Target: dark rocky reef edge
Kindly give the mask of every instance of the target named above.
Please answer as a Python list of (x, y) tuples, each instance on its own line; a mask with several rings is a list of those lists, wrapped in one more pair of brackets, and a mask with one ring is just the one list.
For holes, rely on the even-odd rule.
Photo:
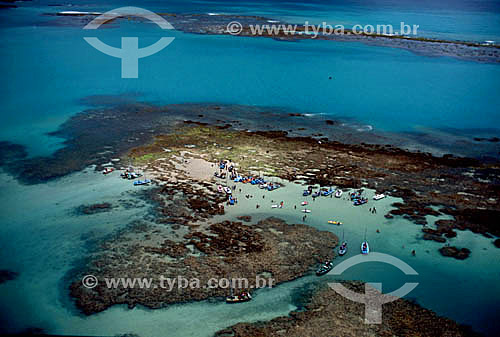
[[(122, 168), (130, 159), (146, 163), (159, 155), (166, 156), (165, 148), (181, 152), (188, 143), (197, 146), (190, 151), (199, 152), (211, 161), (240, 156), (239, 149), (252, 144), (260, 150), (249, 159), (238, 159), (242, 164), (242, 173), (257, 164), (257, 160), (268, 162), (273, 168), (275, 175), (290, 181), (302, 180), (309, 184), (347, 188), (371, 188), (389, 195), (402, 198), (404, 202), (392, 204), (396, 209), (387, 214), (386, 218), (404, 217), (419, 225), (427, 225), (426, 215), (451, 215), (453, 220), (436, 222), (436, 229), (423, 227), (423, 238), (442, 242), (456, 235), (453, 229), (468, 230), (488, 236), (500, 237), (500, 228), (494, 224), (500, 215), (500, 168), (498, 162), (485, 163), (475, 159), (446, 155), (439, 157), (423, 152), (412, 152), (389, 145), (369, 144), (349, 136), (349, 132), (334, 125), (326, 125), (315, 120), (307, 124), (309, 118), (253, 107), (214, 105), (177, 105), (157, 106), (141, 103), (127, 104), (92, 109), (78, 114), (71, 118), (52, 134), (65, 139), (65, 147), (58, 150), (50, 157), (27, 158), (23, 146), (4, 142), (0, 142), (0, 163), (3, 169), (25, 183), (40, 183), (95, 165), (98, 171), (110, 163), (116, 168)], [(293, 127), (297, 118), (302, 118), (301, 124), (311, 128), (322, 124), (332, 134), (312, 136), (308, 131), (266, 129), (261, 120), (284, 127)], [(208, 144), (213, 141), (221, 146), (234, 148), (217, 155)], [(344, 143), (335, 139), (339, 134), (355, 143)], [(272, 158), (262, 158), (262, 154), (272, 155)], [(245, 119), (249, 115), (257, 118)]]
[[(437, 39), (424, 37), (370, 33), (355, 34), (352, 30), (347, 28), (341, 33), (333, 35), (321, 34), (315, 37), (316, 40), (351, 42), (359, 42), (371, 45), (405, 49), (415, 53), (430, 56), (446, 56), (480, 62), (496, 63), (500, 62), (500, 45), (465, 41)], [(256, 35), (252, 33), (250, 26), (260, 25), (261, 26), (270, 25), (269, 21), (277, 21), (270, 18), (255, 16), (233, 15), (184, 14), (179, 13), (158, 13), (171, 23), (176, 29), (188, 33), (218, 35), (231, 35), (227, 30), (227, 26), (230, 22), (237, 21), (242, 25), (242, 29), (238, 36), (260, 38), (270, 38), (281, 41), (299, 41), (314, 38), (310, 35), (305, 33), (305, 26), (300, 24), (292, 25), (286, 22), (278, 22), (277, 25), (295, 26), (295, 34), (285, 33), (283, 29), (278, 32), (271, 32), (265, 31), (261, 34)], [(49, 13), (45, 15), (54, 16), (53, 25), (83, 26), (95, 18), (98, 14), (85, 13)], [(106, 23), (109, 25), (120, 21), (116, 19)], [(128, 19), (141, 20), (138, 18), (132, 17)]]
[[(226, 221), (209, 225), (202, 229), (197, 225), (191, 223), (185, 224), (190, 231), (179, 241), (174, 241), (164, 236), (168, 227), (163, 224), (149, 224), (139, 223), (110, 240), (103, 242), (102, 249), (94, 253), (89, 264), (79, 276), (91, 274), (97, 277), (99, 284), (91, 289), (84, 287), (80, 278), (74, 281), (69, 288), (78, 308), (87, 315), (102, 311), (115, 304), (125, 304), (132, 308), (137, 305), (143, 305), (150, 308), (160, 308), (175, 303), (206, 300), (212, 298), (219, 298), (229, 295), (227, 288), (204, 288), (210, 278), (245, 278), (249, 283), (235, 290), (253, 292), (257, 288), (256, 275), (266, 279), (273, 278), (273, 285), (295, 279), (308, 273), (321, 262), (334, 258), (333, 248), (339, 243), (337, 237), (333, 233), (320, 231), (308, 226), (300, 224), (289, 225), (277, 218), (268, 218), (250, 226), (239, 222)], [(188, 280), (198, 279), (201, 287), (193, 288), (173, 288), (170, 292), (161, 287), (155, 288), (110, 288), (106, 286), (105, 278), (120, 277), (135, 277), (152, 278), (157, 282), (161, 276), (174, 279), (180, 276)]]
[(471, 252), (469, 249), (465, 248), (459, 248), (452, 246), (445, 246), (441, 248), (440, 247), (439, 251), (442, 255), (448, 257), (452, 257), (459, 260), (463, 260), (469, 257), (469, 256)]
[[(482, 335), (473, 332), (469, 327), (460, 325), (451, 320), (437, 315), (433, 312), (407, 300), (401, 299), (383, 305), (382, 324), (363, 324), (364, 318), (364, 305), (350, 301), (339, 295), (324, 284), (313, 292), (304, 310), (293, 311), (287, 316), (278, 317), (271, 320), (252, 323), (239, 323), (215, 333), (215, 337), (253, 337), (276, 336), (299, 337), (307, 336), (324, 337), (338, 336), (340, 331), (341, 336), (348, 337), (371, 336), (390, 337), (394, 336), (409, 337), (419, 336), (424, 337), (444, 336), (449, 337), (478, 337)], [(353, 291), (360, 293), (364, 293), (364, 284), (357, 282), (343, 282), (343, 285)]]
[(11, 280), (15, 280), (19, 275), (19, 273), (13, 271), (5, 270), (0, 270), (0, 284)]
[(90, 215), (99, 213), (108, 212), (112, 210), (113, 206), (111, 203), (107, 202), (102, 202), (104, 203), (98, 203), (87, 205), (82, 205), (78, 207), (77, 206), (76, 213), (79, 214), (86, 215)]

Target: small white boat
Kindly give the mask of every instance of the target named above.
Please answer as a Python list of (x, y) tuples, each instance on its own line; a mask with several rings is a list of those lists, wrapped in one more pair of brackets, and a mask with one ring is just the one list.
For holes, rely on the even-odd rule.
[(303, 209), (302, 212), (305, 213), (311, 213), (311, 210), (307, 209)]
[(224, 187), (224, 192), (227, 194), (231, 194), (232, 193), (231, 188), (227, 187)]
[(369, 253), (370, 250), (369, 245), (367, 241), (363, 241), (361, 245), (361, 253), (364, 255), (370, 254)]
[(303, 206), (309, 205), (308, 204), (308, 202), (306, 201), (304, 201), (300, 204)]
[(339, 256), (342, 256), (346, 254), (347, 250), (347, 242), (344, 241), (340, 247), (339, 246), (339, 250), (338, 252)]
[(335, 197), (338, 198), (340, 198), (341, 197), (343, 193), (341, 189), (338, 189), (335, 193)]
[(276, 204), (274, 204), (270, 207), (275, 208), (277, 208), (280, 207)]
[(384, 194), (376, 194), (373, 196), (373, 200), (380, 200), (385, 198), (387, 196)]
[(62, 16), (78, 16), (95, 15), (100, 15), (103, 13), (97, 12), (89, 12), (71, 11), (62, 11), (60, 12), (59, 12), (55, 15)]
[(260, 184), (259, 187), (261, 189), (265, 189), (269, 186), (266, 184)]

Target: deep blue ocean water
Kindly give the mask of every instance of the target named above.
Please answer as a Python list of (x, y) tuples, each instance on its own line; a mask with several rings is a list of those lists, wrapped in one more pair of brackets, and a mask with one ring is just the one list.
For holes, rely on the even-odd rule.
[[(64, 10), (103, 11), (127, 5), (165, 12), (261, 15), (293, 22), (360, 24), (397, 24), (401, 21), (419, 25), (423, 36), (475, 41), (500, 40), (500, 1), (403, 1), (387, 0), (365, 1), (253, 1), (249, 2), (209, 1), (111, 1), (96, 4), (80, 0), (60, 7), (48, 7), (49, 1), (18, 3), (19, 8), (0, 11), (0, 72), (2, 76), (0, 83), (0, 140), (7, 140), (26, 145), (32, 155), (49, 154), (61, 145), (59, 139), (45, 135), (73, 115), (87, 107), (80, 100), (93, 95), (116, 95), (136, 93), (141, 100), (158, 103), (211, 102), (275, 107), (304, 113), (321, 113), (373, 126), (375, 130), (399, 132), (442, 128), (488, 130), (489, 134), (499, 135), (500, 109), (500, 66), (442, 57), (426, 57), (403, 50), (361, 44), (318, 41), (283, 42), (267, 39), (195, 35), (172, 31), (167, 33), (176, 40), (162, 52), (139, 61), (139, 79), (120, 78), (120, 61), (96, 51), (82, 39), (90, 34), (79, 27), (46, 25), (55, 18), (42, 15)], [(21, 186), (2, 174), (6, 187), (0, 194), (6, 209), (0, 233), (0, 268), (24, 269), (18, 284), (30, 286), (16, 290), (17, 281), (3, 285), (0, 294), (19, 304), (18, 313), (34, 307), (25, 317), (19, 314), (11, 325), (18, 328), (26, 321), (60, 333), (114, 334), (128, 330), (113, 330), (126, 317), (142, 328), (145, 335), (155, 335), (158, 321), (163, 321), (164, 315), (182, 322), (184, 311), (204, 313), (213, 310), (212, 325), (219, 327), (228, 313), (223, 306), (206, 307), (202, 304), (180, 307), (167, 313), (115, 308), (86, 321), (68, 308), (63, 278), (73, 261), (85, 254), (81, 235), (102, 235), (123, 225), (123, 214), (113, 214), (85, 222), (68, 215), (69, 210), (80, 203), (106, 197), (116, 198), (125, 188), (93, 176), (91, 186), (86, 175), (77, 175), (64, 180), (36, 187)], [(422, 304), (481, 330), (492, 331), (499, 326), (491, 319), (495, 303), (487, 294), (486, 287), (490, 287), (494, 299), (499, 289), (493, 287), (498, 270), (486, 271), (489, 262), (498, 263), (498, 255), (489, 250), (491, 243), (484, 238), (461, 232), (457, 241), (475, 245), (471, 259), (466, 261), (447, 261), (436, 277), (433, 273), (433, 261), (443, 262), (431, 244), (416, 240), (415, 226), (411, 225), (404, 234), (422, 253), (426, 247), (434, 252), (429, 261), (423, 258), (416, 263), (428, 282), (435, 282), (440, 297), (420, 290)], [(140, 36), (141, 47), (154, 42), (165, 33), (150, 25), (126, 22), (115, 28), (91, 32), (110, 45), (119, 46), (121, 36)], [(293, 308), (287, 296), (289, 285), (272, 292), (276, 308), (262, 299), (256, 300), (252, 319), (265, 319), (284, 314)], [(450, 277), (461, 272), (482, 274), (475, 279), (483, 288), (468, 284), (468, 277), (461, 276), (457, 284), (449, 285)], [(384, 244), (391, 253), (402, 254), (396, 229), (390, 229), (393, 234)], [(473, 305), (475, 314), (471, 315), (453, 304), (460, 295)], [(245, 316), (239, 311), (232, 319), (233, 323)], [(36, 273), (43, 273), (44, 281), (37, 281)], [(75, 194), (72, 184), (83, 190)], [(467, 294), (460, 294), (460, 287), (467, 290)], [(44, 200), (48, 194), (55, 200)]]

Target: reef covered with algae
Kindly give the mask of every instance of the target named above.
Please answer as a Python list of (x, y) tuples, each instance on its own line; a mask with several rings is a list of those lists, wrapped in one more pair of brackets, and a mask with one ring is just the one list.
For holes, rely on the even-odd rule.
[[(104, 310), (113, 304), (126, 304), (131, 308), (138, 304), (152, 308), (159, 308), (175, 303), (200, 300), (228, 296), (231, 290), (226, 287), (210, 287), (210, 279), (244, 279), (249, 282), (237, 285), (235, 292), (252, 291), (260, 287), (258, 277), (271, 287), (283, 282), (293, 280), (307, 273), (320, 262), (332, 259), (334, 255), (333, 249), (338, 243), (336, 236), (329, 232), (321, 232), (311, 227), (301, 224), (288, 224), (278, 218), (269, 218), (252, 225), (228, 221), (210, 224), (188, 224), (186, 228), (177, 227), (172, 236), (170, 227), (160, 224), (137, 223), (127, 230), (104, 242), (100, 250), (95, 253), (82, 275), (94, 275), (100, 283), (91, 289), (84, 286), (80, 280), (73, 282), (70, 287), (72, 296), (76, 299), (77, 306), (87, 315)], [(121, 278), (151, 278), (154, 283), (152, 287), (108, 287), (104, 279)], [(171, 290), (166, 281), (161, 283), (161, 277), (179, 282)], [(190, 282), (190, 286), (182, 287), (179, 277)]]
[[(451, 320), (439, 316), (415, 303), (401, 299), (385, 304), (382, 311), (382, 324), (363, 324), (364, 318), (364, 305), (350, 301), (326, 286), (314, 290), (312, 294), (307, 296), (304, 310), (293, 311), (287, 316), (279, 317), (271, 320), (252, 323), (239, 323), (215, 333), (215, 337), (249, 337), (280, 336), (297, 337), (308, 336), (325, 337), (341, 335), (350, 337), (369, 336), (419, 336), (424, 337), (445, 336), (450, 337), (481, 336), (471, 331), (468, 327), (461, 326)], [(361, 294), (364, 290), (364, 284), (357, 282), (344, 282), (343, 285)]]

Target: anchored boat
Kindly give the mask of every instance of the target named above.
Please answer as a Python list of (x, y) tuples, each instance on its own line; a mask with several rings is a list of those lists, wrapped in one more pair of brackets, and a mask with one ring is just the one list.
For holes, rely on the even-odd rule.
[(361, 199), (362, 197), (363, 189), (362, 189), (355, 191), (350, 194), (350, 198), (352, 201), (356, 201), (357, 199)]
[(151, 180), (149, 179), (143, 179), (145, 180), (140, 180), (134, 181), (134, 186), (147, 185), (151, 183)]
[(303, 191), (303, 196), (308, 196), (312, 194), (312, 186), (308, 186), (308, 188), (307, 189)]
[(333, 264), (329, 261), (327, 261), (327, 262), (321, 265), (316, 272), (316, 275), (319, 276), (323, 275), (327, 273), (333, 269)]
[(103, 174), (105, 174), (105, 175), (110, 173), (114, 171), (114, 168), (112, 167), (107, 167), (103, 170)]
[(342, 239), (342, 243), (340, 247), (338, 252), (339, 256), (342, 256), (346, 254), (347, 250), (347, 243), (344, 239), (344, 228), (343, 230)]
[(370, 249), (369, 246), (369, 245), (367, 241), (363, 241), (361, 245), (361, 253), (365, 255), (369, 254)]
[(347, 250), (347, 242), (343, 241), (340, 247), (339, 246), (339, 250), (338, 252), (339, 256), (342, 256), (346, 254)]
[(226, 303), (230, 303), (230, 304), (234, 303), (238, 303), (247, 302), (253, 299), (250, 293), (246, 292), (243, 292), (239, 295), (235, 295), (227, 296), (226, 299)]
[(361, 253), (365, 255), (369, 254), (370, 250), (369, 245), (366, 239), (366, 233), (367, 229), (365, 225), (365, 236), (364, 240), (361, 244)]
[(330, 187), (329, 191), (328, 189), (327, 191), (326, 189), (321, 192), (322, 195), (325, 196), (329, 196), (334, 193), (335, 193), (335, 189), (334, 189)]
[(269, 183), (267, 187), (268, 192), (269, 191), (272, 191), (277, 189), (281, 187), (281, 185), (277, 183)]
[(142, 174), (135, 172), (131, 169), (126, 169), (120, 176), (124, 179), (132, 180), (138, 178), (142, 176)]
[(362, 199), (355, 199), (353, 203), (354, 206), (359, 206), (367, 203), (369, 201), (365, 198), (360, 198)]

